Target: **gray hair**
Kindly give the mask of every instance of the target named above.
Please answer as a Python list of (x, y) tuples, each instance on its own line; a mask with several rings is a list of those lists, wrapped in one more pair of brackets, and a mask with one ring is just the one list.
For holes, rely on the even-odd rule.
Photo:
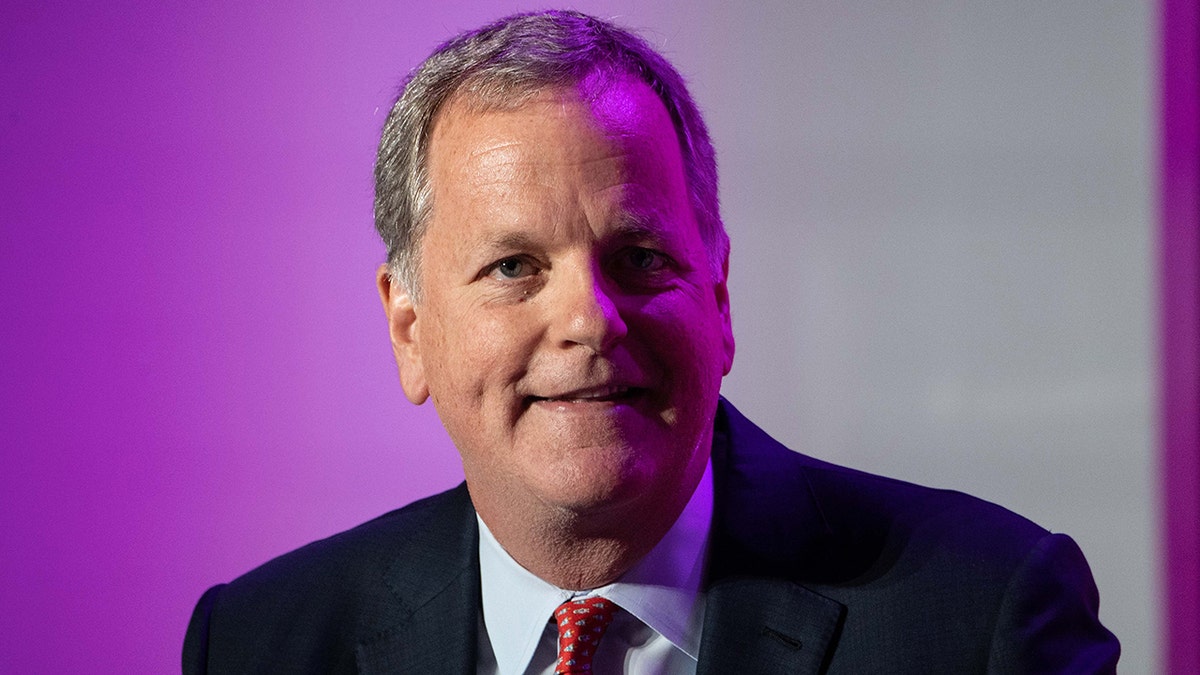
[(546, 87), (573, 86), (595, 73), (632, 76), (651, 86), (665, 106), (676, 130), (685, 167), (689, 196), (715, 279), (720, 277), (730, 247), (720, 215), (715, 154), (705, 124), (678, 71), (642, 38), (609, 22), (574, 11), (551, 11), (514, 15), (460, 35), (441, 45), (409, 75), (385, 122), (375, 165), (375, 226), (387, 248), (389, 274), (411, 293), (415, 302), (419, 295), (419, 246), (433, 206), (427, 166), (431, 132), (438, 111), (450, 101), (460, 97), (480, 106), (515, 107)]

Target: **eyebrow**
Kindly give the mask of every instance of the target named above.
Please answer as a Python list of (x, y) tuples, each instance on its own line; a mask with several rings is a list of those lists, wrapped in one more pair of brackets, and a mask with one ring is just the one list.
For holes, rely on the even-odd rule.
[[(664, 240), (663, 230), (656, 216), (624, 211), (617, 216), (615, 224), (605, 238), (612, 240), (636, 240), (641, 239), (659, 242)], [(523, 229), (503, 232), (483, 243), (484, 249), (490, 253), (499, 253), (516, 250), (528, 250), (540, 247), (538, 239)]]
[(622, 211), (610, 236), (615, 239), (645, 239), (660, 242), (665, 238), (660, 218), (655, 214), (649, 214), (630, 211)]
[(489, 239), (484, 242), (484, 246), (490, 251), (501, 252), (513, 250), (527, 250), (536, 246), (535, 239), (526, 232), (518, 230), (505, 232), (497, 237)]

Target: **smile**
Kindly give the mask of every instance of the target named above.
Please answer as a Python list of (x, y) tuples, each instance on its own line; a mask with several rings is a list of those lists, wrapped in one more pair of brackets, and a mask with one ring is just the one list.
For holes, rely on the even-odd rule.
[(625, 402), (644, 392), (643, 388), (607, 385), (609, 386), (591, 387), (565, 392), (548, 396), (530, 396), (526, 398), (527, 404), (545, 402), (554, 404), (575, 403), (614, 403)]

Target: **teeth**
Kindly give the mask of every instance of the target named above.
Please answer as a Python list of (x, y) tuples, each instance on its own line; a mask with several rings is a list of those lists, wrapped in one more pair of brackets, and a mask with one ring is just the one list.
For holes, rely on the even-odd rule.
[(628, 387), (618, 386), (609, 386), (605, 387), (574, 392), (570, 392), (549, 398), (553, 400), (572, 401), (583, 401), (603, 399), (611, 397), (615, 395), (623, 394), (628, 391)]

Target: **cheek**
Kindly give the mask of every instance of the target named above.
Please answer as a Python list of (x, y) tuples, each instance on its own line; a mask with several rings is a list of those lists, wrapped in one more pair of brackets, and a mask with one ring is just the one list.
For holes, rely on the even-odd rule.
[(674, 304), (655, 302), (645, 307), (640, 319), (639, 342), (665, 380), (661, 401), (663, 421), (667, 426), (674, 426), (703, 413), (704, 406), (697, 407), (699, 403), (711, 400), (719, 389), (724, 366), (724, 355), (721, 325), (716, 311), (703, 311), (705, 306), (697, 302)]
[(686, 370), (697, 373), (709, 371), (709, 366), (719, 371), (723, 367), (722, 350), (722, 322), (714, 302), (705, 303), (703, 299), (689, 294), (672, 298), (664, 297), (658, 301), (647, 304), (643, 309), (644, 324), (643, 333), (667, 361), (688, 366)]
[(436, 348), (438, 357), (430, 375), (431, 386), (441, 390), (443, 397), (452, 396), (461, 401), (482, 399), (506, 393), (510, 383), (524, 372), (529, 354), (529, 331), (521, 329), (528, 323), (500, 313), (490, 313), (486, 310), (474, 309), (453, 316), (437, 325)]

